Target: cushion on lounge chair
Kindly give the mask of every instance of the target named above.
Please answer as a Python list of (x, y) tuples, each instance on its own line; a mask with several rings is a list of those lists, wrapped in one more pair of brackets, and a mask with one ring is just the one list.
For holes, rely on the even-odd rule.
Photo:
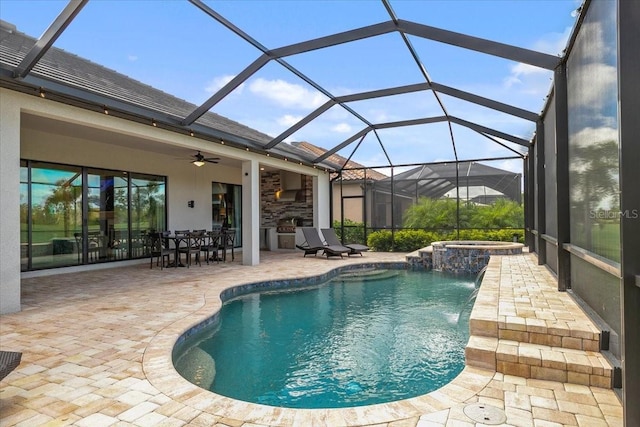
[(318, 251), (322, 250), (324, 255), (328, 257), (333, 256), (338, 256), (342, 257), (345, 254), (350, 253), (351, 249), (341, 245), (328, 245), (323, 242), (322, 241), (316, 229), (311, 227), (302, 227), (301, 229), (305, 239), (305, 243), (302, 245), (296, 245), (297, 248), (305, 251), (305, 256), (308, 254), (312, 254), (316, 255)]
[(20, 364), (22, 353), (18, 352), (0, 351), (0, 381), (4, 378), (16, 368)]
[[(322, 228), (321, 231), (325, 240), (328, 245), (343, 245), (338, 238), (336, 233), (333, 228)], [(362, 252), (367, 251), (370, 249), (368, 246), (360, 244), (345, 244), (344, 246), (350, 249), (349, 256), (353, 254), (360, 254), (362, 257)]]

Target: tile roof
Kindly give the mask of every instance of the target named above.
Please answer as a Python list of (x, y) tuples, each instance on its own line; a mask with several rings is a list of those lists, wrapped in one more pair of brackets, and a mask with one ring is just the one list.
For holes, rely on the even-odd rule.
[[(59, 48), (51, 47), (35, 65), (30, 74), (70, 87), (75, 88), (166, 115), (179, 120), (189, 115), (197, 106), (118, 72)], [(5, 21), (0, 21), (0, 68), (12, 70), (18, 66), (36, 42), (36, 39), (17, 30), (14, 25)], [(264, 146), (274, 138), (268, 135), (225, 117), (212, 112), (207, 112), (195, 123), (229, 134), (234, 135)], [(307, 161), (313, 160), (308, 151), (283, 143), (275, 147), (272, 151), (289, 157)]]
[[(343, 180), (361, 180), (365, 179), (365, 166), (351, 160), (347, 161), (347, 159), (337, 154), (331, 154), (326, 160), (331, 163), (335, 164), (340, 167), (345, 167), (346, 169), (342, 171)], [(326, 153), (327, 150), (304, 141), (302, 142), (292, 142), (291, 145), (308, 151), (316, 156), (320, 156)], [(372, 180), (381, 180), (388, 179), (389, 177), (375, 170), (368, 168), (366, 171), (366, 178)], [(364, 168), (362, 169), (354, 169), (356, 168)]]

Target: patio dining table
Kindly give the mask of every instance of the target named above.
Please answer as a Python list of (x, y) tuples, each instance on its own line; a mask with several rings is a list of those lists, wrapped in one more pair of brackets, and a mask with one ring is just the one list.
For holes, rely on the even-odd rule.
[(183, 264), (181, 262), (179, 250), (182, 242), (187, 241), (188, 245), (191, 237), (191, 234), (173, 234), (171, 235), (166, 235), (162, 237), (168, 241), (173, 241), (174, 249), (175, 253), (174, 254), (174, 261), (166, 266), (168, 267), (187, 267)]

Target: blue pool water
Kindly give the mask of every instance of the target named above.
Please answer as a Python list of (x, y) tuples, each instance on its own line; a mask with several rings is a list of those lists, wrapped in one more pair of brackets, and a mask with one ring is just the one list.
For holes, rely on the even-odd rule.
[(332, 408), (357, 406), (394, 401), (428, 393), (450, 382), (464, 368), (464, 348), (468, 339), (468, 316), (472, 305), (471, 298), (475, 286), (472, 278), (453, 278), (434, 272), (389, 270), (360, 274), (350, 273), (313, 287), (248, 294), (225, 302), (216, 321), (184, 341), (173, 355), (176, 369), (189, 381), (219, 394), (245, 401), (289, 408)]

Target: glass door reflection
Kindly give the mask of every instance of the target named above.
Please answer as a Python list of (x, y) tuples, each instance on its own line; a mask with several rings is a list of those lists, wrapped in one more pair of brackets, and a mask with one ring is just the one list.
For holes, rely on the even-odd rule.
[(129, 242), (128, 207), (129, 203), (128, 186), (128, 177), (126, 172), (88, 169), (87, 176), (87, 262), (92, 263), (129, 258)]
[[(31, 172), (31, 188), (30, 197), (31, 211), (30, 215), (31, 223), (31, 233), (30, 250), (25, 255), (29, 254), (31, 259), (31, 268), (36, 269), (73, 265), (82, 263), (81, 246), (75, 236), (82, 231), (82, 173), (81, 168), (68, 166), (55, 165), (33, 162)], [(22, 244), (28, 238), (24, 235)], [(27, 179), (25, 175), (20, 181)], [(27, 171), (23, 169), (24, 175)]]

